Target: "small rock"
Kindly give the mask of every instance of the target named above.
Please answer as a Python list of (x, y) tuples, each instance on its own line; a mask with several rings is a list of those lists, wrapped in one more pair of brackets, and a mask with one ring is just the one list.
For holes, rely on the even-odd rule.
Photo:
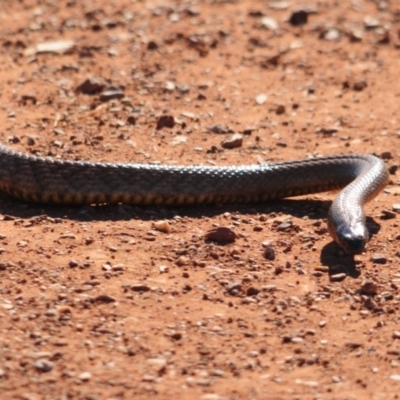
[[(128, 124), (133, 125), (137, 124), (136, 123), (136, 117), (133, 115), (131, 115), (127, 117), (127, 120)], [(122, 137), (121, 138), (122, 140)]]
[(375, 29), (379, 27), (380, 25), (380, 23), (378, 19), (370, 16), (366, 16), (364, 19), (364, 26), (368, 29)]
[(147, 285), (143, 283), (134, 283), (136, 284), (132, 284), (130, 288), (134, 291), (137, 292), (146, 292), (150, 290), (150, 287)]
[(241, 292), (242, 288), (242, 283), (240, 282), (230, 282), (232, 283), (228, 283), (228, 286), (227, 284), (226, 289), (229, 294), (234, 296)]
[(276, 266), (274, 271), (275, 275), (279, 275), (279, 274), (283, 273), (284, 270), (282, 266)]
[(265, 285), (262, 287), (262, 291), (270, 292), (274, 292), (276, 289), (276, 285), (271, 284), (269, 285)]
[(225, 227), (219, 227), (208, 231), (205, 236), (205, 239), (208, 240), (214, 241), (220, 243), (227, 243), (234, 242), (238, 237), (236, 233), (229, 228)]
[(169, 128), (173, 128), (175, 125), (175, 120), (173, 116), (169, 115), (162, 115), (162, 116), (158, 118), (157, 122), (156, 129), (159, 130), (165, 127)]
[(349, 37), (351, 42), (358, 42), (362, 41), (362, 40), (364, 36), (364, 31), (361, 29), (354, 29), (350, 32)]
[(361, 343), (353, 342), (347, 342), (346, 344), (345, 342), (345, 346), (348, 350), (352, 351), (357, 349), (363, 346), (362, 345)]
[(367, 295), (376, 295), (378, 291), (378, 286), (376, 282), (372, 281), (364, 281), (360, 289), (361, 293)]
[(391, 219), (396, 218), (396, 212), (395, 212), (391, 210), (382, 210), (382, 217), (385, 219)]
[(47, 53), (64, 53), (70, 51), (75, 45), (75, 41), (71, 40), (59, 40), (57, 41), (50, 41), (38, 43), (30, 47), (26, 48), (24, 52), (26, 56), (32, 56), (36, 54)]
[(336, 274), (330, 276), (330, 281), (334, 282), (338, 282), (343, 281), (346, 277), (347, 276), (346, 273), (340, 273)]
[(171, 229), (171, 226), (169, 222), (164, 220), (162, 221), (156, 221), (154, 224), (154, 228), (158, 231), (166, 233), (170, 233)]
[(153, 375), (147, 374), (142, 377), (142, 381), (147, 382), (153, 382), (155, 381), (155, 377)]
[(260, 293), (260, 290), (254, 287), (249, 287), (246, 291), (246, 296), (255, 296)]
[(84, 372), (82, 373), (78, 376), (78, 380), (79, 378), (80, 380), (85, 382), (90, 380), (92, 378), (92, 374), (89, 372)]
[(54, 364), (50, 361), (46, 359), (38, 359), (34, 364), (35, 369), (40, 372), (45, 373), (50, 372), (53, 368)]
[(261, 25), (265, 28), (269, 29), (270, 30), (274, 30), (278, 29), (279, 26), (275, 19), (271, 18), (273, 17), (264, 16), (261, 20)]
[(175, 340), (179, 340), (182, 339), (182, 334), (179, 332), (174, 332), (169, 335), (171, 339)]
[(306, 24), (308, 21), (308, 12), (304, 9), (296, 9), (291, 15), (289, 20), (290, 24), (294, 26), (298, 26)]
[(271, 245), (267, 247), (264, 252), (264, 257), (268, 260), (274, 260), (276, 256), (274, 247), (272, 247)]
[(187, 257), (182, 255), (183, 256), (181, 256), (176, 260), (176, 264), (179, 266), (183, 266), (188, 264), (188, 259)]
[(98, 295), (95, 299), (96, 302), (107, 303), (111, 303), (116, 301), (116, 299), (114, 297), (104, 294), (100, 295)]
[(378, 308), (378, 304), (370, 297), (368, 297), (368, 298), (364, 300), (363, 305), (366, 309), (370, 310), (374, 310)]
[(385, 160), (389, 160), (393, 158), (392, 153), (389, 151), (385, 151), (381, 153), (380, 157)]
[(243, 142), (243, 135), (238, 133), (235, 133), (235, 134), (231, 136), (231, 138), (222, 142), (221, 145), (223, 148), (230, 149), (234, 148), (241, 147)]
[(105, 88), (107, 86), (107, 82), (102, 78), (98, 77), (92, 77), (87, 79), (76, 88), (75, 91), (78, 92), (88, 95), (93, 95), (101, 93)]
[(171, 92), (175, 90), (175, 83), (171, 81), (167, 81), (165, 85), (165, 88), (166, 90)]
[(221, 124), (217, 124), (209, 126), (207, 128), (210, 132), (220, 134), (225, 134), (229, 132), (228, 128), (225, 125)]
[(362, 80), (355, 81), (353, 85), (353, 90), (356, 91), (361, 91), (365, 89), (368, 85), (367, 86), (367, 81), (364, 79), (360, 79)]
[(340, 37), (340, 32), (339, 30), (335, 28), (331, 28), (324, 32), (321, 36), (322, 39), (329, 41), (334, 41), (339, 39)]
[(78, 266), (80, 264), (75, 260), (70, 260), (68, 265), (69, 265), (70, 268), (74, 268)]
[(167, 273), (169, 270), (168, 266), (164, 265), (161, 265), (159, 268), (159, 272), (162, 273)]
[(400, 331), (394, 331), (392, 336), (394, 340), (395, 339), (400, 339)]
[(181, 94), (185, 94), (190, 92), (190, 90), (189, 86), (182, 84), (176, 86), (177, 89)]
[(122, 89), (114, 86), (109, 86), (101, 92), (100, 97), (100, 101), (105, 102), (116, 99), (122, 99), (125, 95)]
[(276, 227), (277, 231), (286, 231), (290, 228), (292, 227), (292, 222), (290, 221), (286, 221), (288, 222), (283, 222)]
[(387, 259), (384, 255), (375, 253), (372, 257), (372, 262), (376, 264), (386, 264), (387, 260)]
[(24, 105), (25, 105), (29, 102), (34, 105), (38, 102), (37, 101), (36, 95), (28, 93), (21, 95), (20, 103)]
[(266, 94), (259, 94), (256, 98), (255, 100), (258, 105), (262, 105), (267, 101), (268, 97)]
[(286, 109), (284, 105), (278, 105), (276, 109), (275, 108), (275, 112), (277, 115), (281, 115), (285, 113)]

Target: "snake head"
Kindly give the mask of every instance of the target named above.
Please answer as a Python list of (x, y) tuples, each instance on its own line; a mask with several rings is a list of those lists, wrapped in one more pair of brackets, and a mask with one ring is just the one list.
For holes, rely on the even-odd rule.
[(357, 222), (357, 223), (351, 226), (339, 226), (336, 231), (335, 239), (340, 246), (344, 249), (347, 254), (353, 255), (357, 254), (361, 254), (364, 250), (369, 238), (369, 233), (365, 225), (361, 222)]

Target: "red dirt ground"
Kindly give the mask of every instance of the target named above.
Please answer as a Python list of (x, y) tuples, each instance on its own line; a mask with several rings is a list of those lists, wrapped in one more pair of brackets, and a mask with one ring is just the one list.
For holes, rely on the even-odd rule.
[[(0, 395), (1, 399), (46, 400), (198, 399), (203, 400), (269, 399), (397, 399), (400, 388), (400, 277), (399, 224), (396, 217), (400, 191), (395, 167), (399, 164), (400, 126), (400, 7), (396, 1), (320, 1), (304, 5), (298, 1), (165, 1), (3, 0), (0, 12), (1, 142), (17, 150), (65, 159), (173, 164), (233, 165), (290, 160), (313, 156), (352, 152), (371, 153), (384, 157), (392, 173), (389, 187), (365, 208), (374, 234), (365, 253), (354, 259), (344, 255), (326, 231), (326, 214), (334, 192), (259, 205), (176, 207), (92, 206), (76, 207), (27, 204), (2, 194), (0, 198)], [(222, 245), (205, 241), (205, 233), (218, 226), (231, 228), (239, 236), (233, 244)], [(221, 146), (236, 134), (242, 134), (242, 145), (231, 149)], [(99, 94), (107, 86), (117, 87), (114, 100)], [(269, 261), (265, 247), (275, 249), (275, 259)], [(168, 221), (169, 232), (163, 232), (162, 221)], [(163, 121), (173, 127), (157, 128)], [(217, 124), (225, 133), (214, 132)], [(92, 84), (81, 87), (88, 78)]]

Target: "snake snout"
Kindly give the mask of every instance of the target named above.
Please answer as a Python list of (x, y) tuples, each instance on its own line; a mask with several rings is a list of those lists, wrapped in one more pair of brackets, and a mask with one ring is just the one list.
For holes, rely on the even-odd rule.
[(351, 227), (346, 227), (337, 230), (337, 240), (338, 242), (348, 254), (354, 255), (357, 254), (361, 254), (364, 250), (369, 238), (369, 234), (367, 228), (362, 224), (360, 223), (356, 225)]

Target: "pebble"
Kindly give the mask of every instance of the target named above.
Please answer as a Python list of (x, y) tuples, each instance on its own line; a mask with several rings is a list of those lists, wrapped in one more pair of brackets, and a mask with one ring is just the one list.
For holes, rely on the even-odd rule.
[(306, 24), (308, 21), (308, 12), (304, 9), (300, 8), (300, 9), (295, 10), (291, 15), (289, 20), (290, 24), (294, 26), (298, 26)]
[(362, 293), (366, 295), (376, 295), (378, 291), (378, 286), (376, 282), (372, 281), (364, 281), (360, 288), (361, 292)]
[(165, 84), (165, 88), (167, 91), (171, 91), (171, 92), (175, 90), (175, 83), (171, 81), (167, 81)]
[(229, 294), (233, 295), (237, 295), (240, 291), (241, 292), (242, 287), (242, 283), (240, 282), (231, 282), (226, 286), (226, 290), (227, 290)]
[(294, 343), (303, 343), (304, 341), (305, 340), (301, 337), (293, 337), (292, 339), (291, 337), (291, 342)]
[(173, 128), (175, 125), (175, 120), (173, 116), (169, 115), (162, 115), (162, 116), (158, 118), (157, 122), (156, 129), (159, 130), (165, 127), (169, 128)]
[(75, 260), (70, 260), (68, 265), (69, 265), (70, 268), (74, 268), (78, 266), (80, 264)]
[(260, 290), (254, 287), (250, 287), (248, 288), (247, 288), (246, 292), (246, 296), (255, 296), (259, 294), (260, 292)]
[(78, 380), (79, 378), (80, 380), (85, 382), (90, 380), (92, 378), (92, 374), (89, 372), (84, 372), (82, 373), (78, 376)]
[(135, 283), (130, 286), (131, 290), (135, 291), (136, 292), (146, 292), (150, 290), (150, 287), (147, 285), (143, 283)]
[(264, 256), (266, 259), (271, 261), (275, 259), (276, 256), (274, 247), (270, 246), (266, 248), (264, 252)]
[(275, 30), (279, 28), (279, 26), (276, 20), (271, 17), (265, 16), (261, 18), (261, 25), (266, 28), (270, 30)]
[(276, 285), (270, 284), (268, 285), (264, 285), (261, 289), (262, 291), (269, 292), (273, 292), (277, 289)]
[(334, 41), (339, 39), (340, 37), (340, 32), (339, 30), (335, 28), (332, 28), (323, 33), (322, 38), (328, 41)]
[(395, 339), (400, 339), (400, 331), (394, 331), (392, 336), (394, 340)]
[(205, 239), (208, 240), (214, 241), (220, 243), (228, 243), (233, 242), (237, 239), (237, 235), (234, 231), (229, 228), (225, 227), (218, 227), (208, 231), (205, 235)]
[(167, 364), (167, 360), (164, 358), (151, 358), (146, 360), (146, 362), (150, 365), (155, 366), (159, 371), (163, 370), (166, 366)]
[(221, 143), (221, 146), (226, 149), (231, 149), (241, 147), (243, 143), (243, 135), (239, 133), (234, 133), (230, 138), (226, 140)]
[(161, 265), (159, 268), (159, 272), (161, 273), (165, 273), (169, 272), (169, 270), (168, 266), (164, 265)]
[(105, 88), (107, 84), (105, 80), (103, 78), (99, 77), (92, 77), (87, 79), (76, 88), (76, 91), (88, 95), (93, 95), (101, 93)]
[(386, 209), (382, 210), (382, 214), (383, 218), (388, 219), (392, 219), (396, 218), (396, 212), (391, 210), (384, 210)]
[(107, 303), (111, 303), (116, 301), (117, 300), (113, 297), (106, 294), (104, 294), (97, 296), (95, 299), (96, 302)]
[(217, 124), (209, 126), (207, 128), (210, 132), (220, 134), (225, 134), (229, 132), (228, 128), (225, 125), (221, 124)]
[(384, 255), (376, 253), (374, 253), (371, 259), (374, 264), (386, 264), (387, 260), (387, 259)]
[(155, 230), (160, 231), (166, 233), (170, 233), (171, 229), (171, 226), (169, 222), (164, 220), (162, 221), (156, 221), (154, 224), (154, 229), (157, 229)]
[(255, 100), (258, 105), (262, 105), (267, 101), (268, 97), (266, 94), (259, 94), (256, 98)]
[(122, 99), (125, 95), (122, 89), (119, 88), (114, 86), (109, 86), (102, 91), (100, 95), (100, 101), (105, 102), (116, 99)]
[(50, 361), (46, 359), (38, 359), (34, 364), (35, 369), (40, 372), (44, 373), (49, 372), (53, 369), (54, 364)]
[(346, 277), (347, 276), (346, 273), (340, 273), (336, 274), (330, 276), (330, 281), (334, 282), (338, 282), (343, 281)]
[(176, 264), (179, 266), (182, 266), (187, 265), (189, 260), (188, 259), (186, 256), (181, 256), (176, 260)]
[(224, 398), (219, 395), (214, 393), (210, 393), (203, 395), (199, 398), (202, 400), (221, 400)]
[(368, 85), (366, 80), (365, 79), (362, 79), (355, 81), (353, 85), (353, 90), (357, 91), (361, 91), (365, 89)]
[(276, 227), (277, 231), (287, 231), (291, 226), (292, 228), (293, 223), (290, 221), (286, 221), (288, 222), (283, 222)]

